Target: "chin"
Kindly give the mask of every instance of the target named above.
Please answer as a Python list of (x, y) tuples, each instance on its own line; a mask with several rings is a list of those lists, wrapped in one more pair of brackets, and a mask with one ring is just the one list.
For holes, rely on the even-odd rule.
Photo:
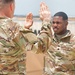
[(60, 33), (55, 31), (55, 32), (53, 33), (58, 34)]
[(54, 33), (58, 33), (58, 31), (54, 31)]

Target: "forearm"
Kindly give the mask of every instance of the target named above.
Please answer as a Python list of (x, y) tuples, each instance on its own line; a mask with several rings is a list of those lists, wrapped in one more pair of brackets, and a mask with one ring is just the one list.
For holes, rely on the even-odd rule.
[(52, 25), (50, 21), (47, 22), (45, 21), (42, 22), (42, 27), (40, 33), (44, 33), (47, 34), (52, 40), (52, 29), (51, 25)]
[(43, 53), (46, 51), (48, 50), (46, 49), (48, 49), (51, 42), (51, 37), (50, 39), (51, 33), (51, 23), (47, 23), (46, 25), (46, 23), (42, 23), (43, 25), (41, 29), (41, 31), (39, 35), (37, 36), (31, 31), (29, 31), (25, 32), (27, 31), (22, 31), (23, 33), (23, 35), (28, 41), (32, 46), (31, 45), (31, 50), (32, 50), (36, 53), (44, 52)]

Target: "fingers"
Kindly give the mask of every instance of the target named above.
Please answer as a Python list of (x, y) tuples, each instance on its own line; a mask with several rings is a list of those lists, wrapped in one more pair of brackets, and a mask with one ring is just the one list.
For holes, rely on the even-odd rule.
[(41, 2), (40, 5), (40, 12), (39, 10), (40, 18), (41, 20), (48, 19), (52, 18), (51, 17), (51, 14), (47, 5), (43, 2)]
[(33, 18), (33, 14), (31, 12), (27, 14), (26, 19), (27, 20), (32, 20)]
[(41, 2), (40, 7), (41, 12), (42, 11), (46, 10), (49, 11), (49, 9), (47, 5), (43, 2)]
[(24, 27), (28, 29), (32, 26), (33, 22), (33, 14), (32, 13), (28, 13), (25, 20), (25, 24)]
[(40, 15), (41, 17), (43, 13), (50, 13), (48, 6), (43, 2), (41, 2), (40, 7), (40, 12), (39, 10)]

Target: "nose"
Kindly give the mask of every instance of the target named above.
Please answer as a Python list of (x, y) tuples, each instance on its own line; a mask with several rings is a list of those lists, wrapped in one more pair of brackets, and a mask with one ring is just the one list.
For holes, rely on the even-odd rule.
[(52, 26), (57, 27), (58, 24), (56, 22), (51, 24), (54, 25)]

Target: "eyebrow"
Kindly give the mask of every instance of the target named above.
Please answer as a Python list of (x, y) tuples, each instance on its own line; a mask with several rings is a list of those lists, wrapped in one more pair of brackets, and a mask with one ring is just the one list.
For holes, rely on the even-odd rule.
[(57, 21), (56, 22), (52, 21), (53, 24), (57, 23), (55, 24), (61, 24), (61, 22)]

